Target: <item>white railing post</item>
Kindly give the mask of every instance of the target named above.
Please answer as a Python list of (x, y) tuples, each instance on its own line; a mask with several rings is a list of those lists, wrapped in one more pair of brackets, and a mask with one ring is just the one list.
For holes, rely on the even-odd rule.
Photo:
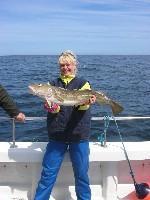
[(15, 139), (16, 141), (15, 136), (16, 136), (15, 131), (15, 120), (16, 119), (12, 118), (12, 146), (11, 144), (10, 148), (14, 148), (18, 146), (15, 144)]

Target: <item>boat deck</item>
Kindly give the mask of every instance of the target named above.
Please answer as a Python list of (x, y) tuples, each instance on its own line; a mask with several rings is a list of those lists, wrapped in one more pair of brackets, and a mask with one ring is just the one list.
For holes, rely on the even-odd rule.
[[(40, 176), (41, 164), (45, 149), (47, 143), (43, 142), (16, 142), (17, 147), (11, 148), (13, 143), (4, 142), (0, 142), (0, 196), (2, 200), (32, 200), (34, 196), (35, 189)], [(134, 190), (133, 180), (131, 179), (129, 167), (122, 147), (122, 143), (118, 142), (111, 142), (106, 144), (106, 147), (102, 147), (99, 143), (90, 142), (90, 168), (89, 172), (92, 194), (92, 200), (131, 200), (131, 194)], [(149, 174), (150, 168), (150, 141), (146, 142), (126, 142), (124, 143), (134, 172), (135, 178), (138, 183), (145, 182), (150, 182), (150, 178)], [(52, 194), (51, 200), (74, 200), (76, 199), (74, 187), (74, 181), (71, 163), (67, 152)]]

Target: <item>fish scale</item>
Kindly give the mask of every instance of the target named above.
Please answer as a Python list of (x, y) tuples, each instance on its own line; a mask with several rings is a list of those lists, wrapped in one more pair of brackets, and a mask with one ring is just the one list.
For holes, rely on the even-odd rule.
[(49, 84), (30, 84), (29, 87), (31, 93), (44, 99), (49, 102), (49, 101), (52, 102), (56, 103), (60, 105), (67, 106), (73, 106), (82, 105), (86, 102), (94, 95), (96, 96), (96, 102), (101, 105), (105, 105), (105, 104), (110, 106), (112, 110), (113, 115), (115, 115), (123, 111), (123, 107), (121, 105), (105, 95), (103, 92), (91, 90), (70, 90), (54, 86), (53, 86)]

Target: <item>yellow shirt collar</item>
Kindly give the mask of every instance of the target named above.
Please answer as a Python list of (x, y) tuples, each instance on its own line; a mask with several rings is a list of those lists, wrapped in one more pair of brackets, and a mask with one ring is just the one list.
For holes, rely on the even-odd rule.
[(60, 77), (63, 82), (67, 85), (75, 76), (76, 75), (63, 76), (62, 74)]

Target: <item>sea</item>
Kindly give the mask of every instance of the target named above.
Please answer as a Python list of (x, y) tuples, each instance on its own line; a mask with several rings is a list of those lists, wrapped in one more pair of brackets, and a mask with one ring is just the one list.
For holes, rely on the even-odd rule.
[[(118, 117), (141, 116), (150, 116), (150, 55), (78, 55), (78, 76), (81, 77), (89, 81), (93, 89), (99, 91), (103, 92), (112, 99), (120, 103), (124, 108), (123, 112), (116, 116)], [(11, 56), (0, 56), (0, 84), (3, 85), (14, 100), (21, 111), (25, 113), (26, 117), (32, 117), (33, 120), (27, 120), (23, 123), (15, 122), (15, 137), (16, 141), (48, 142), (46, 124), (46, 120), (34, 120), (34, 117), (46, 117), (47, 114), (43, 107), (43, 101), (39, 98), (29, 93), (28, 86), (32, 83), (45, 83), (59, 76), (58, 55), (13, 55)], [(133, 120), (117, 120), (118, 129), (114, 120), (108, 121), (104, 120), (98, 121), (91, 121), (91, 141), (99, 141), (106, 134), (106, 141), (120, 141), (119, 132), (121, 134), (123, 141), (145, 141), (150, 140), (150, 119), (135, 119)], [(12, 122), (4, 110), (0, 107), (0, 141), (5, 141), (12, 142)], [(109, 120), (108, 116), (113, 116), (110, 107), (105, 105), (99, 105), (95, 104), (91, 106), (92, 117), (104, 117)], [(3, 117), (7, 117), (4, 120)]]

